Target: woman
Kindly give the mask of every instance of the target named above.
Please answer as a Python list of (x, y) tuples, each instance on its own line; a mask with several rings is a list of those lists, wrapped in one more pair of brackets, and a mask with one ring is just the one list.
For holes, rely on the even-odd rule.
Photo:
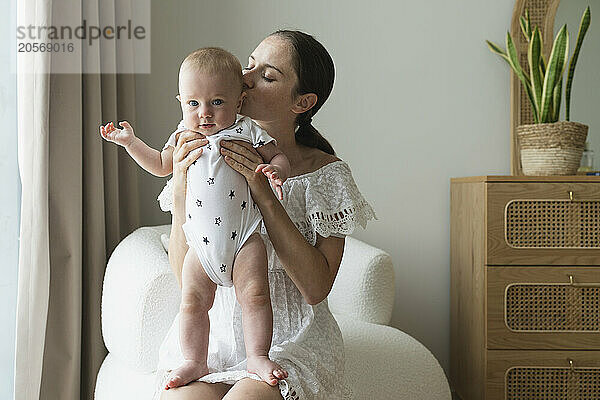
[[(247, 95), (241, 112), (256, 121), (273, 136), (290, 161), (292, 175), (283, 185), (284, 199), (279, 202), (263, 174), (254, 172), (257, 165), (264, 162), (250, 144), (242, 142), (223, 142), (221, 151), (227, 163), (246, 178), (253, 197), (263, 216), (262, 237), (266, 245), (269, 261), (269, 281), (273, 311), (273, 339), (269, 356), (290, 374), (276, 386), (271, 386), (246, 373), (240, 305), (235, 301), (235, 289), (219, 287), (210, 314), (209, 366), (212, 373), (185, 386), (167, 391), (161, 390), (169, 369), (176, 367), (182, 358), (178, 342), (178, 317), (174, 322), (161, 348), (157, 389), (161, 400), (211, 399), (332, 399), (349, 397), (349, 390), (344, 384), (344, 355), (341, 334), (325, 300), (336, 277), (344, 249), (344, 236), (352, 232), (357, 223), (365, 226), (367, 220), (375, 217), (373, 211), (357, 189), (348, 166), (334, 155), (333, 147), (311, 125), (312, 118), (330, 94), (334, 79), (333, 61), (323, 46), (311, 36), (297, 31), (278, 31), (263, 40), (249, 58), (249, 64), (244, 70), (244, 82)], [(161, 206), (172, 211), (173, 216), (169, 250), (170, 263), (181, 286), (181, 270), (187, 246), (181, 226), (185, 219), (185, 185), (187, 168), (200, 156), (207, 141), (199, 134), (189, 131), (180, 136), (173, 157), (174, 167), (172, 187), (169, 183), (159, 198), (162, 203), (171, 196), (174, 203)]]

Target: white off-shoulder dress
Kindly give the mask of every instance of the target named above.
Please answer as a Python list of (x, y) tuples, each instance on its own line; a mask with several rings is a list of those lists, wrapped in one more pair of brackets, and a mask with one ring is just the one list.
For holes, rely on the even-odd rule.
[[(307, 303), (285, 271), (276, 253), (263, 225), (260, 233), (266, 246), (268, 258), (269, 282), (273, 314), (273, 336), (269, 357), (288, 371), (289, 377), (279, 382), (279, 389), (284, 400), (348, 399), (352, 397), (350, 389), (344, 384), (344, 348), (340, 330), (328, 307), (327, 300), (312, 306)], [(317, 235), (342, 237), (352, 233), (357, 225), (365, 227), (368, 220), (376, 218), (374, 211), (359, 191), (348, 164), (338, 159), (310, 173), (289, 178), (282, 186), (284, 195), (282, 203), (290, 218), (309, 243), (315, 245)], [(198, 380), (211, 383), (221, 382), (231, 384), (245, 377), (261, 380), (258, 375), (247, 373), (240, 304), (236, 301), (234, 288), (218, 286), (213, 307), (209, 312), (210, 330), (208, 357), (209, 374)], [(168, 377), (168, 371), (177, 368), (183, 361), (179, 340), (179, 313), (162, 343), (160, 350), (155, 399), (159, 398)], [(163, 210), (171, 211), (172, 187), (169, 181), (158, 198)]]

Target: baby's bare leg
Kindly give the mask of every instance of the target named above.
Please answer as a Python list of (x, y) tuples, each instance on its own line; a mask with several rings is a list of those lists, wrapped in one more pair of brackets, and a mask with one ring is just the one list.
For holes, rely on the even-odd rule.
[(271, 344), (273, 320), (269, 288), (266, 250), (263, 242), (259, 235), (255, 233), (244, 243), (235, 260), (233, 270), (233, 278), (236, 295), (242, 309), (242, 321), (247, 359), (247, 368), (249, 372), (255, 373), (271, 386), (277, 385), (277, 379), (283, 379), (287, 377), (287, 372), (278, 364), (270, 360), (268, 356)]
[(208, 312), (213, 304), (216, 288), (216, 284), (211, 281), (204, 270), (194, 250), (190, 247), (185, 255), (182, 272), (182, 296), (180, 308), (180, 339), (184, 361), (182, 365), (171, 373), (171, 378), (164, 389), (182, 386), (203, 376), (208, 374), (207, 357), (209, 333), (209, 323)]

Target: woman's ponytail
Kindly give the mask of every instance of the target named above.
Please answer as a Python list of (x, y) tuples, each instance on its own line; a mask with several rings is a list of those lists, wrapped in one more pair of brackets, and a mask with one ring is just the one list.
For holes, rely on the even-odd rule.
[(312, 116), (299, 121), (298, 127), (295, 133), (295, 138), (297, 142), (306, 146), (310, 147), (317, 148), (331, 155), (335, 155), (335, 151), (331, 145), (318, 131), (312, 124)]
[(298, 79), (298, 84), (295, 92), (299, 95), (313, 93), (317, 95), (317, 102), (311, 109), (299, 115), (296, 120), (297, 127), (295, 138), (297, 142), (306, 146), (317, 148), (329, 154), (335, 155), (335, 151), (329, 142), (312, 125), (312, 118), (327, 99), (333, 87), (335, 72), (332, 58), (322, 44), (310, 35), (299, 31), (279, 30), (271, 35), (286, 39), (292, 46), (295, 51), (294, 58), (294, 66)]

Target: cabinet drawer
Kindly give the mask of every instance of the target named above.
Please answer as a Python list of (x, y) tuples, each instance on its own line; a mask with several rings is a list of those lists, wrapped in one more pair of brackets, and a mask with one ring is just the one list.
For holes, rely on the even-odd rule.
[(550, 399), (571, 400), (585, 400), (600, 399), (600, 351), (526, 351), (495, 350), (488, 351), (486, 385), (486, 400), (546, 400)]
[(509, 267), (487, 266), (487, 349), (600, 349), (600, 266), (588, 267), (561, 267), (557, 266), (545, 267)]
[(523, 183), (486, 183), (487, 203), (487, 245), (486, 264), (491, 265), (600, 265), (600, 183), (544, 183), (527, 182)]

